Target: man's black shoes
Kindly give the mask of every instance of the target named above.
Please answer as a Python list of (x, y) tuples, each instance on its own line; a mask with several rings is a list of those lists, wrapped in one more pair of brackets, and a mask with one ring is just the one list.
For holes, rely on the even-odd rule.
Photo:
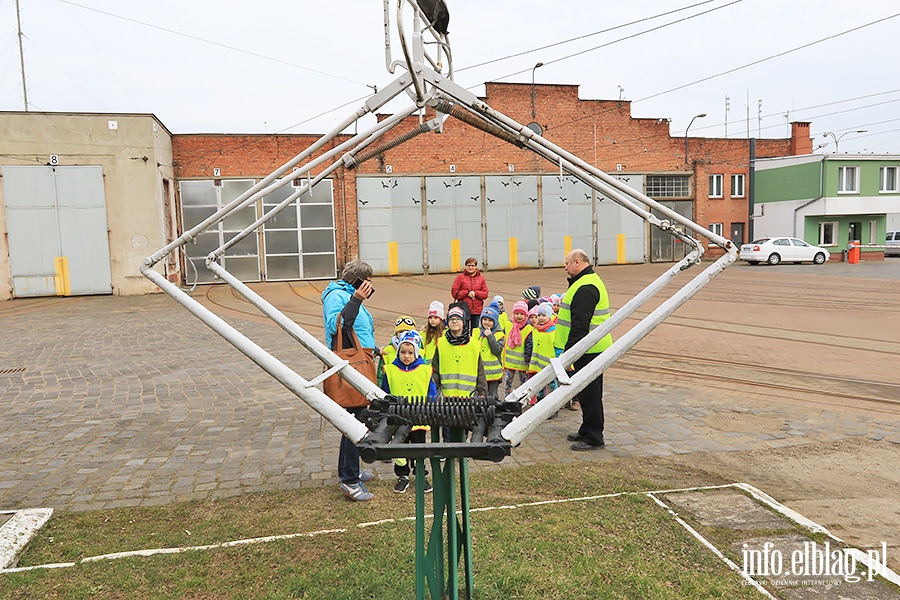
[(575, 443), (570, 446), (571, 449), (575, 451), (583, 451), (594, 450), (602, 448), (606, 445), (602, 440), (599, 444), (591, 444), (587, 442), (582, 440)]
[(566, 436), (567, 440), (571, 442), (579, 442), (583, 440), (582, 436), (578, 433), (571, 433)]

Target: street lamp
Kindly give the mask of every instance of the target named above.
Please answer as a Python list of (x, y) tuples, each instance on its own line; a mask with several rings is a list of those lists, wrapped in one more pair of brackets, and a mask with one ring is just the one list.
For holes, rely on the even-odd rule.
[(694, 116), (691, 120), (685, 132), (685, 164), (688, 164), (688, 132), (695, 119), (700, 118), (704, 118), (708, 115), (705, 113), (701, 113)]
[(531, 98), (531, 102), (532, 116), (533, 120), (536, 116), (535, 101), (535, 70), (543, 66), (544, 62), (537, 62), (532, 69), (532, 75)]
[(844, 133), (839, 136), (832, 132), (825, 132), (823, 136), (830, 136), (834, 139), (835, 143), (835, 153), (839, 153), (838, 144), (841, 138), (848, 134), (853, 133), (866, 133), (868, 130), (858, 130), (854, 131), (849, 131)]

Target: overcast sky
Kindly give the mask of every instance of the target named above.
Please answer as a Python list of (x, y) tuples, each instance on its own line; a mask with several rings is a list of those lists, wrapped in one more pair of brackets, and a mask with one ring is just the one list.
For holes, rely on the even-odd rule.
[[(756, 137), (787, 137), (789, 120), (811, 121), (815, 145), (830, 142), (821, 152), (835, 152), (834, 140), (823, 133), (847, 134), (840, 140), (840, 152), (900, 153), (900, 81), (896, 76), (900, 4), (895, 0), (645, 0), (637, 2), (598, 0), (447, 0), (450, 11), (450, 32), (457, 82), (481, 96), (484, 81), (531, 82), (532, 66), (544, 62), (534, 73), (536, 83), (578, 84), (581, 99), (631, 99), (633, 116), (671, 119), (671, 135), (682, 136), (693, 115), (708, 113), (690, 127), (691, 136), (740, 137)], [(211, 0), (128, 2), (117, 0), (20, 0), (29, 108), (36, 111), (153, 112), (172, 132), (324, 133), (361, 104), (373, 86), (383, 87), (395, 77), (385, 70), (383, 4), (380, 0), (344, 0), (340, 2), (298, 2)], [(14, 0), (0, 0), (0, 111), (24, 109)], [(726, 125), (726, 96), (731, 100)]]

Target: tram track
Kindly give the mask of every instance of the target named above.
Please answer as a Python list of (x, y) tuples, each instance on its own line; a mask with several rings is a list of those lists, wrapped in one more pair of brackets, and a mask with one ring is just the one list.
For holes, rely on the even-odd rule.
[(633, 349), (613, 365), (613, 369), (622, 369), (626, 371), (659, 374), (664, 373), (689, 380), (713, 381), (732, 386), (746, 386), (752, 389), (761, 389), (781, 392), (789, 397), (816, 395), (837, 400), (827, 404), (838, 404), (846, 406), (851, 402), (882, 413), (900, 414), (900, 384), (892, 382), (874, 381), (809, 372), (765, 365), (701, 357), (686, 356), (655, 351)]

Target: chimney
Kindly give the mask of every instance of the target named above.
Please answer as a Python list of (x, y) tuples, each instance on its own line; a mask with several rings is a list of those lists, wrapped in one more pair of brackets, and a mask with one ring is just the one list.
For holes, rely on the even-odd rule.
[(790, 144), (790, 156), (812, 154), (812, 141), (810, 137), (810, 122), (791, 122), (792, 130)]

